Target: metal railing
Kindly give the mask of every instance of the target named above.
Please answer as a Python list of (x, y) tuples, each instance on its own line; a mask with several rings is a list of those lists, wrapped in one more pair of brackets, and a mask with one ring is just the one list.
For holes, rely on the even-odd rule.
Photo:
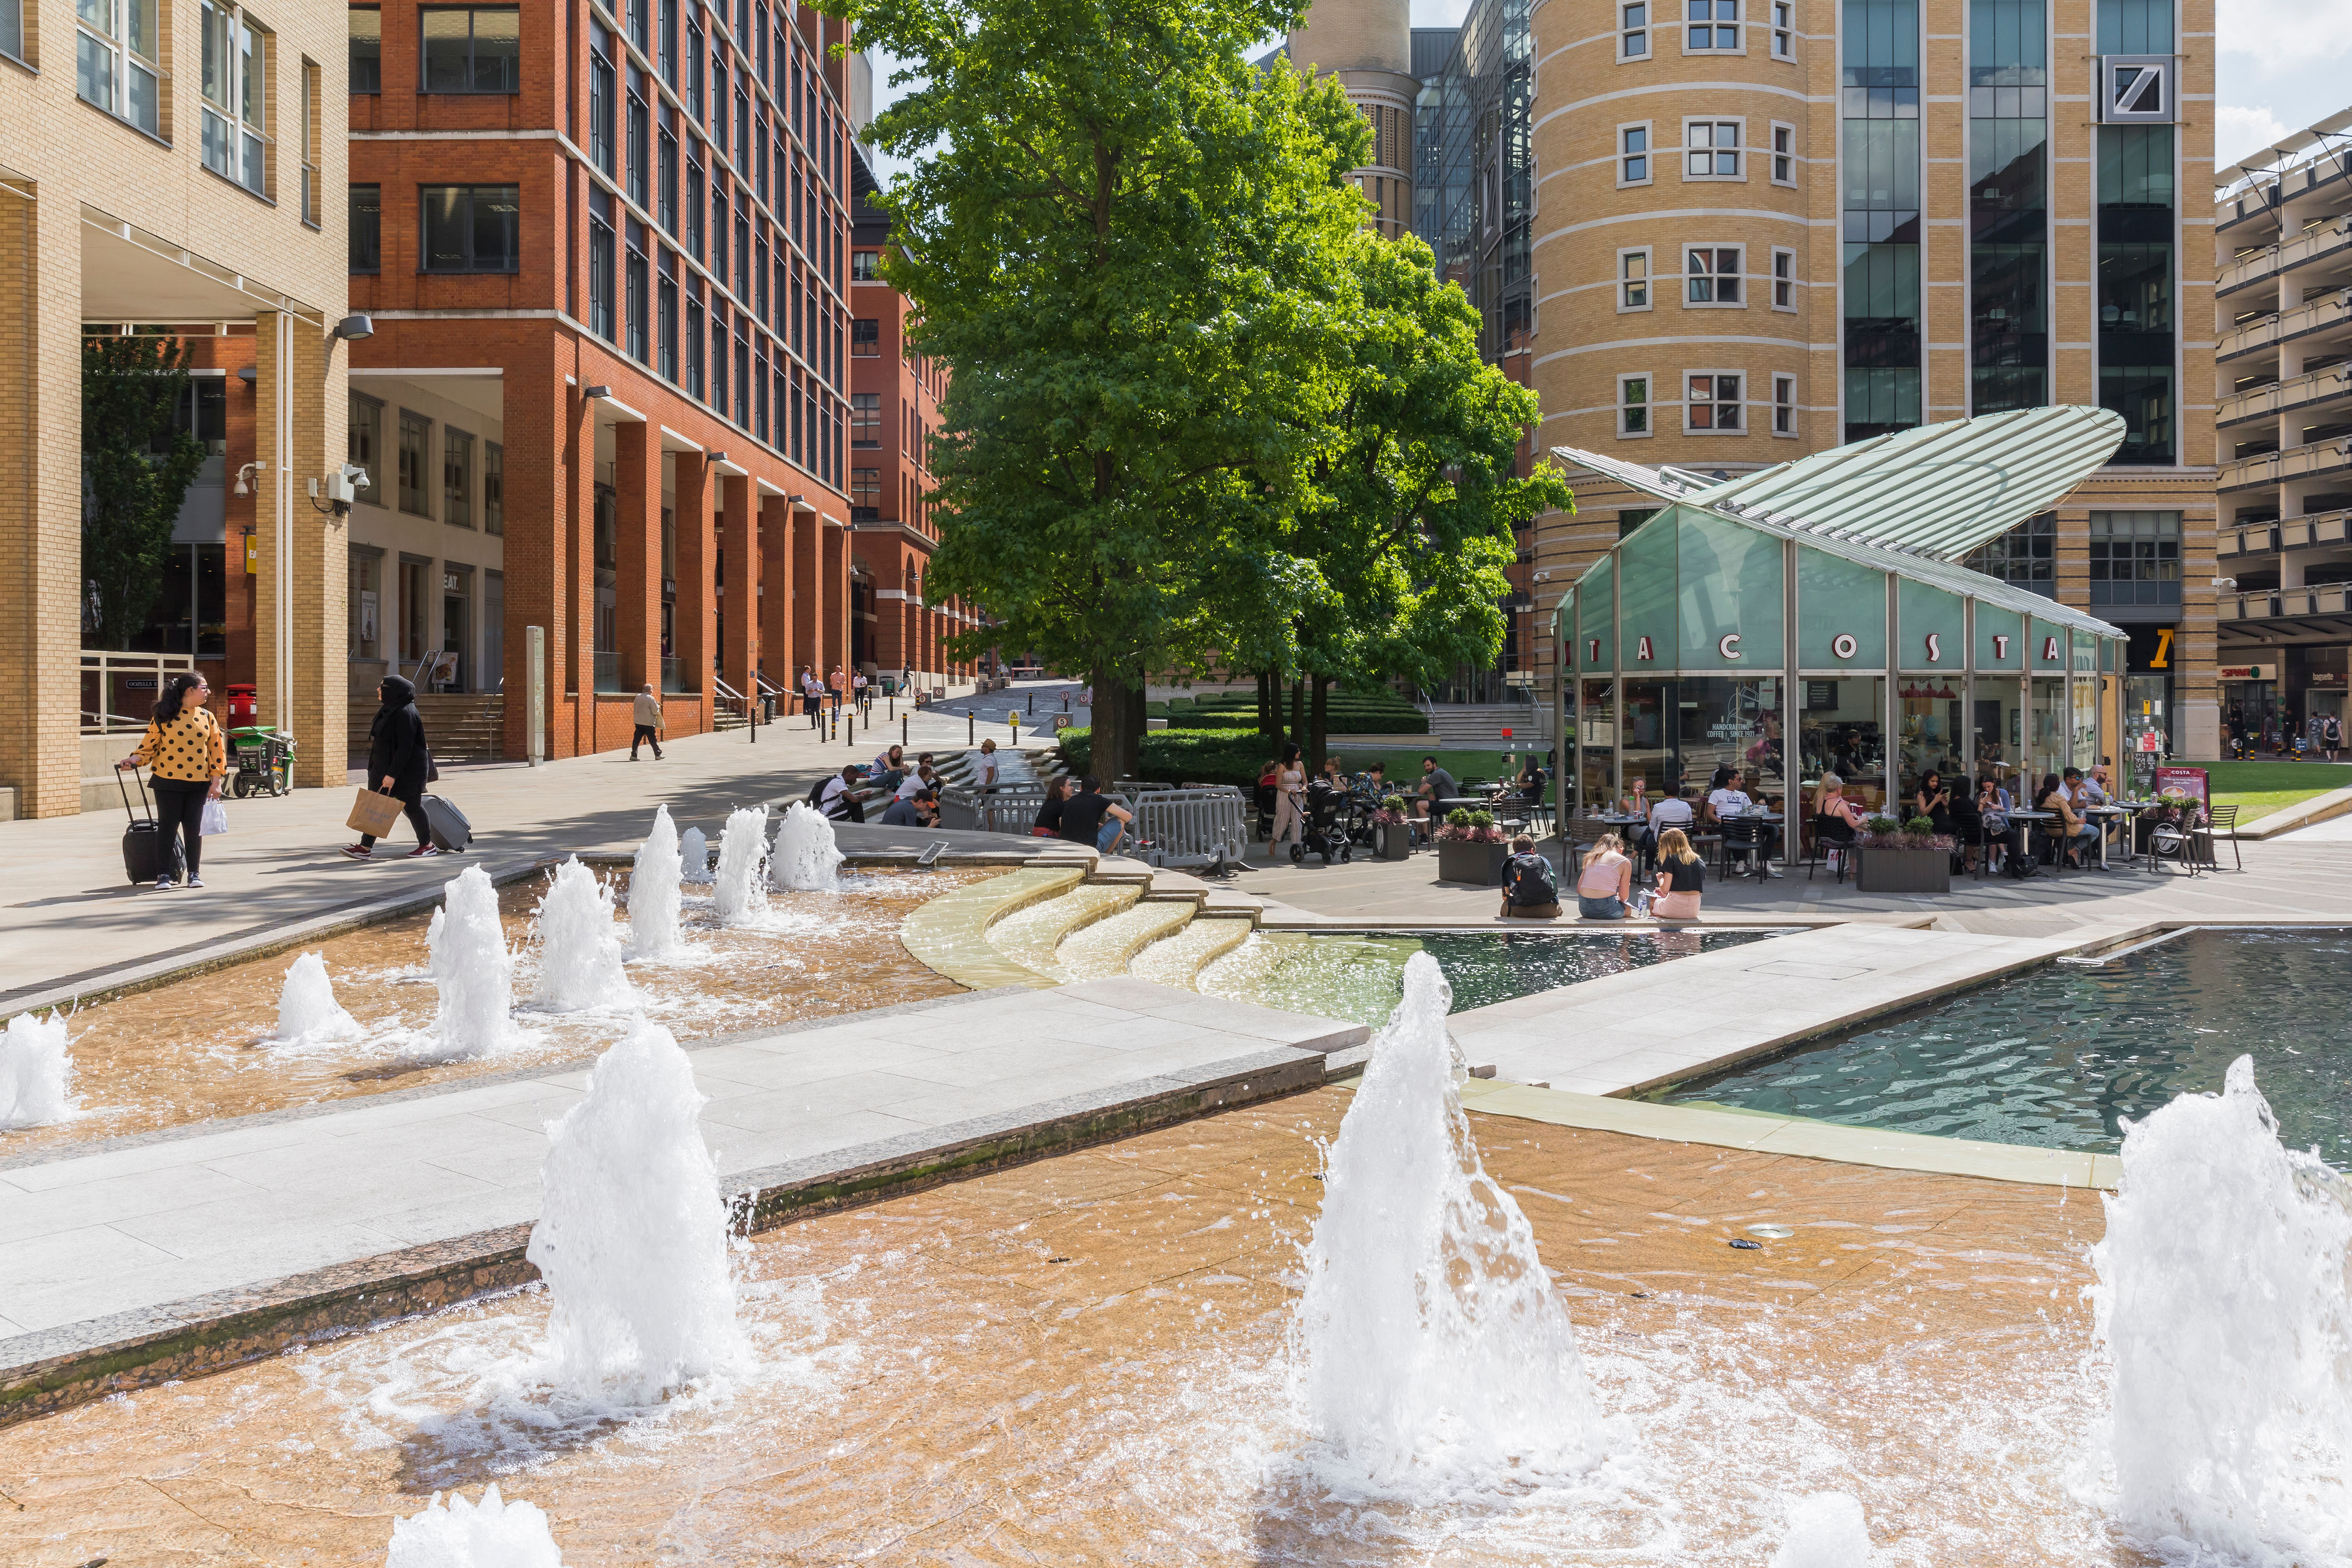
[(2352, 441), (2336, 437), (2226, 461), (2220, 465), (2216, 489), (2223, 491), (2261, 487), (2352, 468)]
[(110, 650), (83, 650), (80, 655), (80, 728), (83, 734), (105, 734), (144, 731), (149, 719), (119, 713), (116, 709), (151, 704), (160, 693), (163, 679), (170, 674), (194, 670), (193, 655)]
[(2225, 426), (2279, 415), (2352, 395), (2352, 365), (2336, 365), (2234, 393), (2221, 398), (2217, 409), (2216, 426)]
[(939, 825), (942, 829), (1028, 835), (1045, 802), (1045, 784), (1041, 783), (981, 787), (949, 786), (940, 791)]
[(1250, 842), (1250, 806), (1243, 792), (1229, 785), (1201, 788), (1150, 789), (1125, 802), (1136, 815), (1124, 852), (1157, 867), (1181, 867), (1242, 860)]
[(2223, 334), (2216, 347), (2216, 363), (2222, 363), (2352, 321), (2352, 289), (2340, 290), (2335, 298), (2314, 300), (2285, 311), (2265, 316)]
[(618, 651), (609, 652), (598, 650), (593, 653), (593, 690), (598, 694), (625, 694), (628, 690), (622, 669), (622, 656)]
[(695, 689), (686, 682), (686, 659), (667, 656), (660, 658), (660, 690), (666, 694), (688, 695), (695, 693)]
[(2352, 221), (2339, 214), (2295, 236), (2253, 252), (2220, 269), (2215, 279), (2216, 298), (2224, 297), (2290, 270), (2318, 261), (2352, 247)]

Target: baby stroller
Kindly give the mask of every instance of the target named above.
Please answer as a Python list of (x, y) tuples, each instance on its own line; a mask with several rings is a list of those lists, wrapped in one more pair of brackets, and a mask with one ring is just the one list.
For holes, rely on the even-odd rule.
[(1348, 795), (1319, 778), (1310, 782), (1306, 794), (1303, 819), (1305, 830), (1302, 841), (1293, 843), (1290, 853), (1294, 864), (1301, 864), (1308, 853), (1319, 855), (1327, 865), (1347, 862), (1352, 858), (1346, 820), (1350, 816)]

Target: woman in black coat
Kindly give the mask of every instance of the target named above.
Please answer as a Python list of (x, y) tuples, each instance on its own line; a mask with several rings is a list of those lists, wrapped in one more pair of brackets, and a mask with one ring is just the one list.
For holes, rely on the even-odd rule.
[[(430, 759), (423, 721), (414, 703), (415, 689), (409, 679), (387, 674), (379, 684), (380, 707), (371, 724), (367, 778), (370, 785), (402, 801), (405, 817), (417, 835), (418, 844), (410, 858), (431, 857), (439, 852), (432, 841), (428, 819), (421, 805), (428, 777)], [(343, 854), (358, 860), (372, 858), (374, 837), (364, 834), (356, 844), (343, 847)]]

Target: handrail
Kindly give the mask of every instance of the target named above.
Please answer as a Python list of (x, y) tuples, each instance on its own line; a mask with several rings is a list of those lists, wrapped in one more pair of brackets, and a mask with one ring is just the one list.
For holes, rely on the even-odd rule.
[(721, 678), (713, 675), (713, 685), (720, 695), (737, 701), (742, 700), (742, 694), (730, 687)]

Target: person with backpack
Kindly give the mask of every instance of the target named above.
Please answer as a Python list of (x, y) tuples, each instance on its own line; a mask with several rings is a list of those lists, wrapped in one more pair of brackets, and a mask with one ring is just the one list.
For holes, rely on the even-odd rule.
[(1504, 864), (1502, 905), (1499, 919), (1556, 919), (1560, 913), (1557, 882), (1552, 866), (1536, 852), (1533, 837), (1522, 832), (1511, 841), (1511, 853)]
[(2332, 764), (2337, 762), (2342, 738), (2341, 725), (2337, 717), (2331, 713), (2323, 716), (2320, 727), (2320, 740), (2326, 762)]
[(166, 678), (142, 741), (120, 766), (149, 766), (160, 834), (172, 851), (172, 865), (159, 868), (153, 888), (170, 891), (175, 885), (201, 889), (200, 865), (203, 812), (207, 802), (217, 799), (226, 772), (225, 738), (218, 723), (205, 704), (210, 687), (201, 675), (181, 671)]
[(857, 763), (844, 765), (837, 775), (827, 774), (812, 786), (807, 798), (810, 804), (830, 819), (863, 824), (865, 819), (862, 805), (850, 791), (863, 780), (863, 771)]

